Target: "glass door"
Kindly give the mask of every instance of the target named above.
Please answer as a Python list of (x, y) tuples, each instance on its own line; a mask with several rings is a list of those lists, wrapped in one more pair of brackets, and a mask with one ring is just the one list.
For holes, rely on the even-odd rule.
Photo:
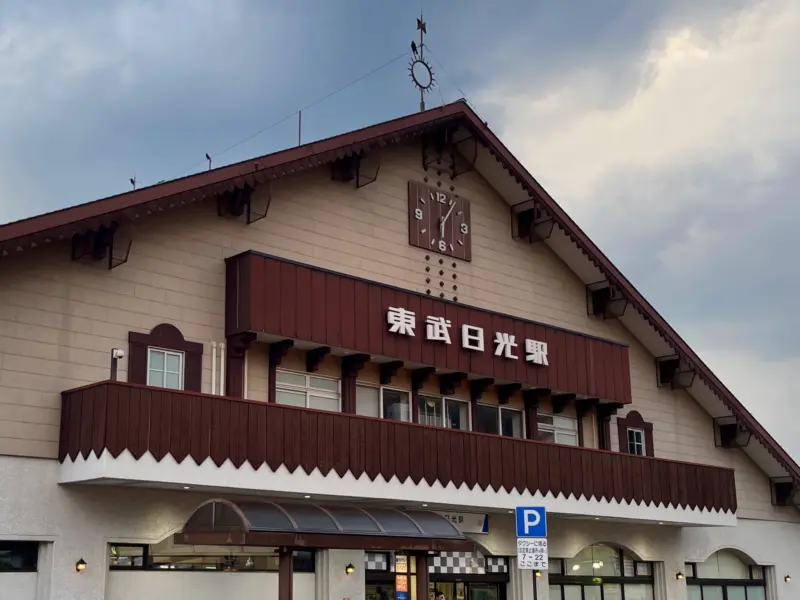
[(468, 600), (504, 600), (500, 594), (500, 584), (488, 584), (470, 583), (468, 586)]

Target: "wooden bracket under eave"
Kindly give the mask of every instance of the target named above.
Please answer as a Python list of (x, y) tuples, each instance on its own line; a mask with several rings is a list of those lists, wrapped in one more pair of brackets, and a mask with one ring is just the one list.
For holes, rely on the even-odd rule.
[(288, 339), (271, 343), (269, 346), (269, 360), (270, 366), (276, 367), (280, 365), (283, 359), (291, 348), (294, 346), (294, 342)]
[(550, 389), (540, 388), (532, 389), (523, 390), (522, 394), (525, 406), (530, 408), (537, 409), (542, 401), (550, 397), (551, 393)]
[(460, 372), (455, 372), (451, 373), (443, 374), (439, 376), (439, 381), (440, 393), (443, 395), (450, 395), (454, 394), (456, 389), (460, 387), (463, 382), (467, 380), (468, 374)]
[(389, 385), (397, 374), (399, 369), (403, 367), (404, 363), (403, 361), (391, 361), (379, 364), (380, 384), (383, 385)]
[(559, 394), (557, 395), (552, 395), (551, 399), (553, 414), (558, 414), (562, 413), (568, 404), (576, 398), (576, 394)]
[(428, 380), (435, 372), (435, 368), (431, 367), (425, 367), (416, 369), (411, 372), (412, 387), (412, 391), (415, 392), (419, 391)]
[(494, 378), (483, 378), (481, 379), (469, 380), (470, 394), (471, 402), (479, 402), (486, 391), (494, 382)]
[(599, 404), (599, 398), (588, 398), (586, 399), (580, 399), (575, 402), (576, 410), (576, 415), (578, 419), (580, 419), (587, 415), (591, 410)]
[(507, 404), (512, 396), (517, 392), (521, 390), (522, 385), (518, 383), (513, 383), (509, 384), (499, 385), (496, 388), (498, 399), (499, 404), (503, 405)]
[(312, 373), (318, 371), (319, 366), (326, 356), (331, 353), (331, 348), (326, 346), (322, 346), (306, 351), (306, 371)]
[(369, 354), (358, 353), (360, 354), (353, 354), (343, 357), (341, 364), (341, 369), (342, 377), (355, 377), (371, 359)]

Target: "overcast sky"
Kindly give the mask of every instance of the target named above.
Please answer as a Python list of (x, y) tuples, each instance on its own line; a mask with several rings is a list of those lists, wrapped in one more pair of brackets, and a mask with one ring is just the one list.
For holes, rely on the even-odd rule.
[[(428, 98), (429, 106), (466, 96), (523, 163), (795, 457), (800, 457), (800, 351), (799, 262), (794, 241), (800, 228), (800, 3), (796, 0), (502, 0), (423, 0), (429, 29), (428, 41), (439, 86)], [(125, 191), (133, 174), (142, 186), (202, 169), (207, 151), (217, 166), (295, 144), (297, 121), (292, 118), (256, 136), (271, 124), (407, 51), (420, 5), (396, 0), (271, 0), (85, 0), (67, 3), (42, 0), (1, 0), (0, 5), (0, 223)], [(303, 112), (304, 142), (416, 111), (418, 101), (401, 60)]]

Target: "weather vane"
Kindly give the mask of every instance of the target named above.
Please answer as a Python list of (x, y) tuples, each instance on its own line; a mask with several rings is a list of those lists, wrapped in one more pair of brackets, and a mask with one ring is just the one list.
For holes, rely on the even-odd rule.
[(420, 111), (425, 111), (424, 95), (430, 92), (435, 84), (435, 79), (433, 71), (429, 63), (424, 56), (424, 36), (427, 32), (426, 26), (421, 12), (420, 16), (417, 20), (417, 29), (420, 33), (419, 45), (414, 41), (411, 42), (412, 58), (409, 64), (409, 72), (413, 82), (420, 92)]

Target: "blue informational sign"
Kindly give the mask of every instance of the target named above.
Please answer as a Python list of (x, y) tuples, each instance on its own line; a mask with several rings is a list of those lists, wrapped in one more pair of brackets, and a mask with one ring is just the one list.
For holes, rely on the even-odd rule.
[(518, 538), (547, 538), (546, 508), (541, 506), (536, 507), (516, 507), (516, 532)]

